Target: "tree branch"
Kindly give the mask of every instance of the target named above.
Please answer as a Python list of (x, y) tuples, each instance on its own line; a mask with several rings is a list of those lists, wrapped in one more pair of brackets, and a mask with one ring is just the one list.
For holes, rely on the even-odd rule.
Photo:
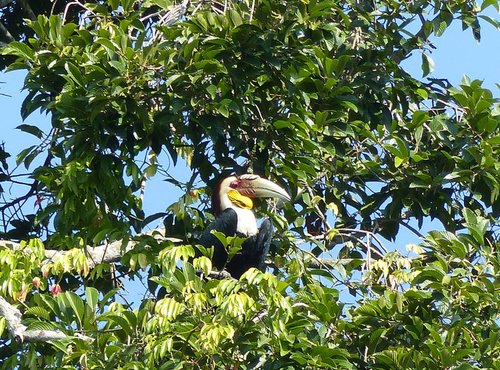
[[(20, 310), (0, 296), (0, 316), (4, 317), (6, 321), (8, 332), (19, 342), (46, 342), (52, 340), (57, 340), (72, 337), (60, 331), (50, 330), (29, 330), (22, 322), (22, 314)], [(113, 242), (95, 247), (86, 246), (86, 252), (89, 268), (95, 267), (98, 263), (110, 263), (119, 261), (123, 255), (134, 248), (140, 242), (132, 240), (125, 243), (122, 239)], [(351, 259), (316, 259), (308, 260), (306, 263), (309, 268), (330, 268), (349, 263)], [(183, 242), (179, 239), (165, 237), (165, 228), (161, 228), (139, 235), (149, 235), (160, 241), (168, 240), (174, 243), (178, 243)], [(42, 263), (47, 264), (51, 260), (69, 255), (73, 251), (45, 250), (45, 256), (46, 260)], [(14, 250), (20, 249), (20, 244), (12, 241), (0, 240), (0, 247), (8, 248)], [(211, 271), (209, 277), (215, 279), (228, 278), (232, 277), (225, 271)], [(75, 333), (74, 337), (80, 338), (86, 341), (93, 341), (93, 338), (88, 337), (79, 333)]]
[(153, 43), (158, 41), (161, 37), (161, 33), (158, 29), (159, 26), (169, 26), (174, 23), (178, 21), (183, 17), (187, 10), (189, 5), (189, 0), (183, 0), (182, 3), (174, 6), (161, 16), (156, 26), (153, 30), (152, 41)]
[[(70, 337), (61, 331), (45, 330), (28, 330), (26, 326), (21, 322), (22, 318), (22, 312), (0, 296), (0, 316), (4, 316), (9, 331), (16, 341), (21, 342), (45, 342), (51, 340), (55, 340)], [(122, 240), (95, 247), (86, 246), (89, 267), (92, 268), (101, 263), (107, 263), (116, 262), (120, 260), (123, 254), (131, 250), (138, 242), (136, 241), (130, 241), (123, 247), (123, 241)], [(141, 235), (150, 235), (154, 237), (158, 240), (169, 240), (175, 243), (181, 242), (181, 239), (169, 238), (165, 237), (165, 229), (157, 229)], [(46, 260), (42, 263), (46, 263), (56, 258), (71, 253), (72, 251), (45, 250), (45, 254)], [(0, 247), (8, 248), (14, 250), (20, 249), (20, 244), (12, 241), (0, 240)], [(92, 341), (92, 338), (76, 333), (75, 336), (87, 341)]]
[[(0, 212), (3, 212), (10, 207), (11, 207), (23, 201), (28, 199), (32, 196), (34, 195), (38, 188), (39, 182), (40, 181), (36, 180), (30, 185), (30, 187), (27, 192), (23, 195), (17, 198), (16, 198), (0, 207)], [(52, 158), (52, 154), (49, 150), (49, 152), (46, 157), (42, 166), (40, 167), (45, 167), (49, 165)], [(10, 173), (9, 176), (11, 176)]]
[[(124, 240), (120, 240), (94, 247), (86, 245), (85, 249), (86, 255), (88, 259), (89, 268), (93, 268), (100, 263), (109, 263), (118, 262), (124, 254), (133, 249), (139, 242), (133, 240), (129, 241), (124, 245)], [(181, 239), (165, 237), (165, 228), (160, 228), (140, 235), (147, 235), (155, 237), (158, 241), (170, 241), (174, 243), (179, 243), (183, 241)], [(46, 260), (41, 263), (43, 264), (49, 263), (52, 260), (71, 254), (73, 250), (49, 250), (45, 250), (45, 256)], [(4, 240), (0, 240), (0, 247), (8, 248), (14, 250), (20, 249), (20, 244), (12, 241)]]
[[(21, 322), (22, 318), (22, 314), (19, 309), (18, 309), (5, 300), (4, 298), (0, 296), (0, 315), (5, 318), (8, 330), (17, 342), (46, 342), (50, 340), (54, 340), (67, 338), (69, 336), (60, 331), (46, 330), (30, 330)], [(87, 341), (93, 341), (93, 338), (88, 337), (75, 332), (75, 336)]]
[(312, 268), (322, 269), (327, 268), (334, 268), (340, 265), (346, 265), (352, 262), (355, 259), (349, 258), (334, 259), (324, 258), (317, 258), (315, 259), (311, 259), (306, 262), (307, 267)]

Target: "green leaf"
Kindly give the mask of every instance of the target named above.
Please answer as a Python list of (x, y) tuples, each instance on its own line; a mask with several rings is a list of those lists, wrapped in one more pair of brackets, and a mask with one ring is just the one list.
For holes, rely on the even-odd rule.
[(63, 311), (63, 307), (69, 305), (71, 307), (74, 314), (78, 321), (80, 327), (82, 327), (83, 319), (85, 311), (84, 304), (82, 300), (79, 296), (72, 292), (67, 291), (62, 293), (57, 296), (57, 301), (58, 299), (61, 308)]
[(5, 317), (1, 316), (3, 317), (0, 317), (0, 337), (3, 336), (4, 330), (5, 332), (6, 325), (6, 321)]
[(85, 290), (86, 303), (89, 308), (93, 311), (98, 307), (98, 302), (99, 304), (98, 297), (99, 293), (98, 290), (92, 287), (86, 287)]
[(129, 322), (123, 317), (115, 313), (107, 313), (98, 317), (98, 321), (104, 321), (109, 323), (109, 328), (114, 328), (118, 327), (122, 329), (128, 336), (133, 336), (133, 330), (130, 326)]
[(124, 73), (126, 72), (126, 68), (124, 63), (122, 61), (118, 60), (112, 60), (108, 62), (110, 65), (120, 73)]
[(14, 41), (0, 49), (0, 55), (15, 55), (23, 58), (28, 61), (33, 61), (35, 54), (32, 48), (31, 48), (25, 43), (17, 41)]
[(370, 349), (371, 347), (372, 351), (375, 351), (379, 343), (380, 343), (381, 337), (385, 335), (387, 331), (387, 329), (383, 328), (377, 328), (379, 329), (375, 329), (370, 335)]
[(448, 25), (446, 21), (441, 20), (441, 19), (438, 15), (433, 21), (433, 26), (434, 32), (437, 37), (441, 36), (445, 31), (446, 30)]
[(112, 41), (106, 38), (97, 38), (94, 42), (96, 43), (94, 44), (99, 44), (103, 46), (107, 49), (107, 51), (110, 56), (114, 55), (114, 54), (119, 47)]
[[(498, 30), (500, 30), (500, 21), (489, 16), (485, 15), (479, 15), (479, 19), (480, 18), (484, 20), (490, 24)], [(498, 6), (498, 1), (495, 0), (494, 3), (497, 4), (497, 8)]]
[(55, 325), (52, 323), (44, 321), (31, 321), (27, 327), (28, 330), (41, 330), (52, 331), (57, 329), (56, 325)]
[[(33, 152), (33, 151), (37, 146), (35, 145), (33, 145), (23, 150), (17, 155), (16, 160), (16, 164), (18, 165), (24, 161), (29, 154)], [(26, 167), (28, 167), (27, 164)]]
[(273, 125), (276, 129), (280, 130), (286, 128), (293, 128), (293, 125), (291, 121), (285, 120), (278, 120), (274, 122), (273, 121)]
[(464, 208), (463, 213), (465, 221), (465, 225), (470, 233), (477, 242), (482, 246), (484, 242), (484, 236), (487, 228), (489, 224), (488, 220), (476, 214), (475, 212), (468, 208)]
[(232, 9), (228, 10), (229, 16), (234, 26), (235, 27), (236, 27), (240, 26), (243, 22), (243, 21), (239, 13), (236, 11)]
[(38, 127), (26, 124), (22, 124), (16, 127), (16, 129), (18, 129), (24, 132), (30, 133), (40, 139), (42, 139), (44, 136), (45, 135), (43, 131), (39, 128)]
[(65, 64), (65, 68), (69, 75), (72, 79), (74, 81), (80, 86), (84, 86), (85, 82), (83, 77), (78, 67), (74, 65), (74, 64), (70, 62), (66, 62)]
[(417, 111), (413, 113), (411, 124), (412, 122), (412, 127), (415, 128), (421, 127), (429, 118), (429, 113), (426, 111)]
[(25, 312), (25, 315), (31, 315), (36, 317), (42, 319), (49, 321), (50, 319), (50, 315), (48, 311), (45, 308), (37, 306), (36, 307), (32, 307), (28, 308)]
[(481, 11), (482, 11), (489, 7), (489, 6), (493, 6), (497, 11), (497, 13), (500, 9), (500, 6), (497, 0), (483, 0), (482, 4), (481, 5)]
[(421, 68), (422, 66), (423, 77), (425, 77), (434, 71), (434, 62), (433, 60), (427, 53), (423, 52), (422, 55), (422, 61)]

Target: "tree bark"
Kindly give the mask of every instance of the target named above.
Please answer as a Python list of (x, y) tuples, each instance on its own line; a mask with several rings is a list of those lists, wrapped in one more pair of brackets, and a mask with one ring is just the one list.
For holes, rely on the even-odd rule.
[[(28, 330), (26, 326), (21, 321), (22, 319), (22, 315), (19, 309), (12, 305), (0, 296), (0, 315), (5, 318), (8, 330), (17, 342), (44, 342), (52, 340), (62, 339), (68, 337), (66, 334), (60, 331), (46, 330)], [(92, 341), (92, 338), (76, 333), (75, 336), (87, 341)]]

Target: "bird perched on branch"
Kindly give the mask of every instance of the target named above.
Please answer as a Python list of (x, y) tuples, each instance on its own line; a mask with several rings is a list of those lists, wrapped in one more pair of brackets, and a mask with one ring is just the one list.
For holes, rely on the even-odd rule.
[[(246, 174), (238, 176), (234, 175), (222, 180), (212, 197), (212, 209), (216, 218), (203, 233), (199, 242), (206, 248), (214, 247), (212, 263), (219, 270), (226, 269), (234, 278), (238, 278), (252, 266), (262, 270), (264, 266), (265, 259), (269, 249), (272, 233), (271, 223), (269, 219), (265, 219), (258, 230), (256, 218), (252, 210), (253, 206), (252, 198), (262, 197), (283, 199), (287, 201), (291, 199), (287, 192), (276, 184), (255, 174)], [(228, 236), (240, 236), (246, 238), (242, 245), (241, 253), (236, 254), (228, 263), (228, 253), (225, 247), (217, 237), (213, 234), (212, 229)]]

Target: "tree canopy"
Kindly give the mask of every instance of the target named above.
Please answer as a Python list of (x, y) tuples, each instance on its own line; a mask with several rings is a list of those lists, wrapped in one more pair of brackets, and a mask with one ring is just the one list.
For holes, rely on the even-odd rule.
[[(112, 0), (87, 3), (61, 2), (56, 9), (31, 9), (33, 15), (20, 22), (18, 13), (1, 12), (2, 28), (16, 23), (15, 38), (0, 49), (9, 70), (24, 69), (26, 97), (20, 110), (23, 120), (37, 110), (50, 115), (49, 129), (23, 124), (17, 128), (40, 141), (15, 153), (17, 168), (8, 167), (8, 154), (0, 147), (1, 224), (0, 237), (0, 359), (9, 368), (103, 369), (184, 368), (214, 369), (379, 368), (473, 369), (500, 368), (499, 319), (500, 110), (497, 98), (478, 81), (466, 78), (456, 87), (445, 79), (431, 78), (433, 39), (442, 35), (453, 22), (460, 22), (479, 42), (483, 25), (499, 27), (499, 22), (483, 13), (489, 8), (500, 9), (498, 1), (380, 1), (274, 0), (189, 2)], [(259, 204), (256, 213), (270, 218), (276, 228), (266, 273), (252, 268), (238, 280), (213, 271), (208, 254), (194, 259), (200, 234), (210, 220), (209, 195), (221, 174), (253, 172), (278, 181), (295, 198), (291, 204)], [(165, 179), (165, 193), (176, 187), (184, 194), (161, 214), (147, 214), (141, 205), (149, 180)], [(432, 218), (443, 226), (423, 237), (421, 244), (387, 250), (381, 237), (394, 241), (403, 227), (415, 231)], [(405, 72), (401, 62), (421, 54), (422, 80)], [(134, 303), (122, 296), (131, 279), (145, 282)], [(191, 179), (183, 181), (169, 173), (169, 165), (185, 163)], [(24, 195), (8, 196), (12, 185), (24, 190)], [(239, 239), (227, 237), (227, 248), (238, 248)], [(148, 231), (147, 226), (160, 220), (165, 228)], [(23, 205), (29, 200), (37, 206), (31, 214)], [(6, 1), (11, 6), (27, 7), (24, 1)]]

